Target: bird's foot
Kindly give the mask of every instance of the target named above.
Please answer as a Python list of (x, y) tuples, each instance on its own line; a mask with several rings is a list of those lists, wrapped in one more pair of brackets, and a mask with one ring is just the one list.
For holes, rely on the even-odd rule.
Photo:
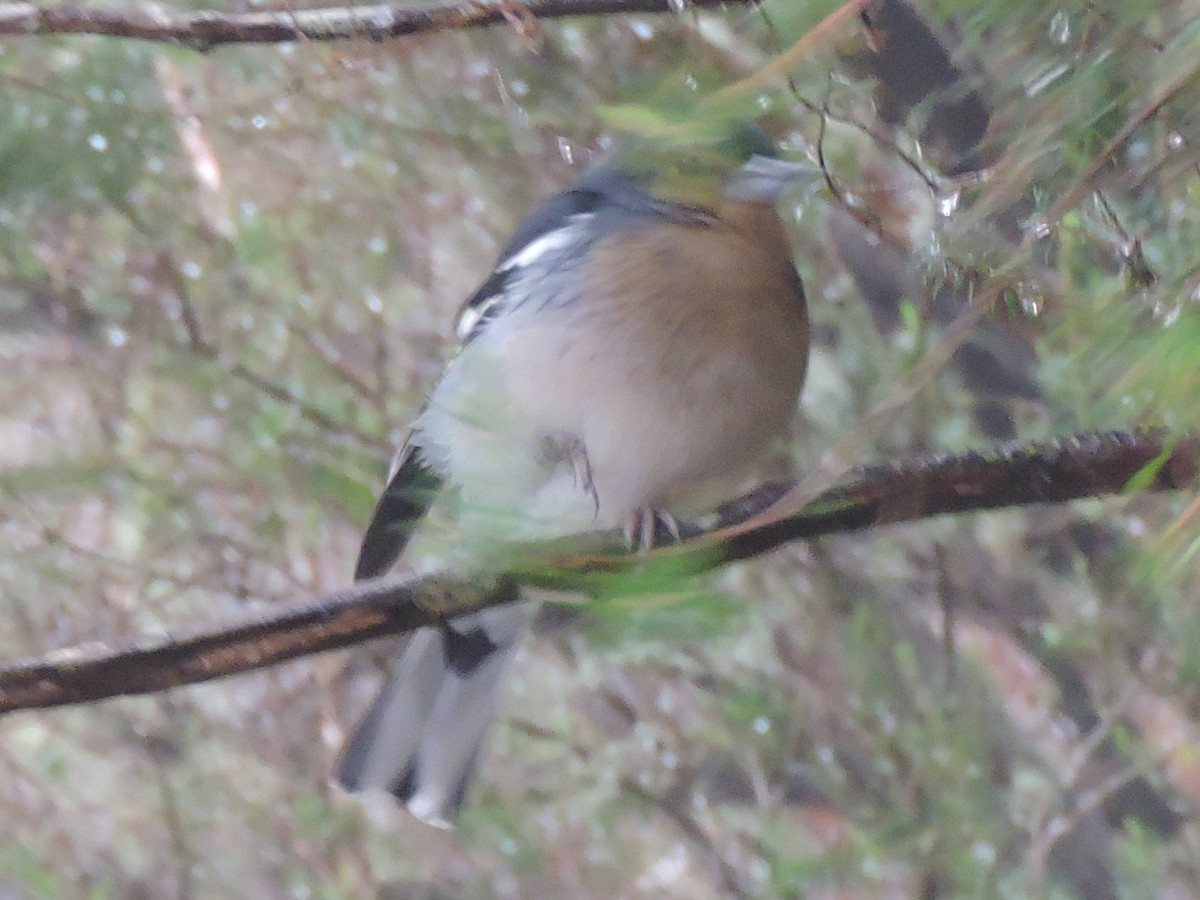
[(648, 552), (657, 544), (669, 539), (677, 544), (681, 539), (680, 523), (674, 516), (664, 510), (658, 510), (648, 507), (640, 507), (632, 512), (626, 519), (622, 529), (624, 540), (628, 549), (644, 553)]
[(570, 465), (575, 485), (589, 495), (593, 503), (595, 516), (599, 514), (600, 503), (593, 476), (593, 472), (585, 445), (579, 437), (568, 434), (543, 438), (542, 452), (545, 459), (552, 464), (566, 463)]

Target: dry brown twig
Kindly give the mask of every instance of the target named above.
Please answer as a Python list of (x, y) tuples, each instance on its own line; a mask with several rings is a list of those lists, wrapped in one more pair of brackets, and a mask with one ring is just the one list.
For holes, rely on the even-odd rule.
[[(682, 6), (671, 0), (531, 0), (490, 3), (468, 1), (416, 7), (395, 4), (353, 5), (304, 10), (261, 11), (242, 13), (207, 11), (173, 15), (141, 8), (116, 9), (67, 4), (44, 7), (30, 3), (0, 3), (0, 36), (25, 36), (55, 34), (87, 34), (175, 44), (202, 51), (229, 44), (268, 44), (298, 41), (325, 42), (366, 39), (380, 41), (418, 34), (557, 18), (613, 14), (677, 13)], [(755, 0), (687, 0), (686, 8), (703, 9), (753, 4)]]

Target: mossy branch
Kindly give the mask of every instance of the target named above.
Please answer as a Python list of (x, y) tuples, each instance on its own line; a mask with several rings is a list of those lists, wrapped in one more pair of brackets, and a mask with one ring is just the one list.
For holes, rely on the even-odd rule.
[(446, 575), (405, 580), (387, 578), (359, 584), (301, 606), (203, 630), (189, 636), (150, 641), (121, 649), (94, 642), (0, 669), (0, 712), (82, 703), (115, 696), (150, 693), (273, 665), (293, 658), (433, 625), (483, 607), (516, 601), (521, 585), (595, 591), (611, 577), (661, 563), (682, 575), (710, 570), (730, 562), (759, 556), (784, 543), (941, 515), (1105, 496), (1130, 491), (1163, 491), (1192, 487), (1200, 470), (1200, 440), (1173, 438), (1162, 430), (1088, 433), (1053, 441), (857, 469), (798, 513), (772, 519), (769, 506), (792, 489), (790, 485), (766, 485), (723, 508), (717, 528), (693, 532), (679, 544), (638, 557), (624, 552), (615, 533), (531, 546), (508, 571), (489, 580), (469, 580)]

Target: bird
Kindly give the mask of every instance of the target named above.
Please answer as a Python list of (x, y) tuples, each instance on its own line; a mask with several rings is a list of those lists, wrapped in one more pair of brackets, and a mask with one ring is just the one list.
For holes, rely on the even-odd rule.
[[(480, 569), (498, 565), (522, 541), (604, 528), (621, 528), (632, 547), (646, 551), (663, 532), (677, 535), (676, 513), (743, 480), (792, 427), (809, 357), (809, 324), (804, 292), (776, 204), (785, 187), (813, 170), (809, 164), (783, 160), (757, 124), (734, 123), (717, 139), (632, 142), (585, 172), (575, 185), (547, 199), (516, 228), (489, 276), (461, 308), (455, 324), (459, 345), (397, 454), (362, 543), (354, 579), (380, 578), (392, 573), (435, 502), (446, 505), (455, 530), (425, 541), (434, 558)], [(485, 609), (411, 634), (386, 682), (342, 751), (335, 778), (346, 791), (384, 790), (426, 823), (449, 828), (463, 803), (504, 679), (537, 607), (527, 601)]]

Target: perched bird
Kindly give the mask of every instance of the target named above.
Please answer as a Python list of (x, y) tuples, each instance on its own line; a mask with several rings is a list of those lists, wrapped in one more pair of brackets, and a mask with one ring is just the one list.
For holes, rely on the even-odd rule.
[[(460, 562), (485, 566), (520, 540), (621, 526), (632, 544), (649, 547), (657, 521), (672, 529), (671, 512), (696, 496), (714, 500), (748, 474), (773, 442), (788, 433), (808, 362), (809, 331), (804, 294), (775, 204), (784, 186), (811, 167), (779, 160), (761, 131), (741, 125), (723, 140), (697, 147), (626, 151), (590, 171), (573, 187), (552, 197), (519, 226), (491, 274), (461, 309), (456, 326), (461, 347), (427, 400), (396, 460), (361, 547), (356, 580), (388, 574), (436, 498), (448, 497)], [(501, 681), (532, 618), (534, 603), (484, 610), (414, 634), (341, 758), (337, 779), (348, 790), (378, 788), (391, 792), (419, 818), (443, 826), (460, 806), (499, 696)]]

